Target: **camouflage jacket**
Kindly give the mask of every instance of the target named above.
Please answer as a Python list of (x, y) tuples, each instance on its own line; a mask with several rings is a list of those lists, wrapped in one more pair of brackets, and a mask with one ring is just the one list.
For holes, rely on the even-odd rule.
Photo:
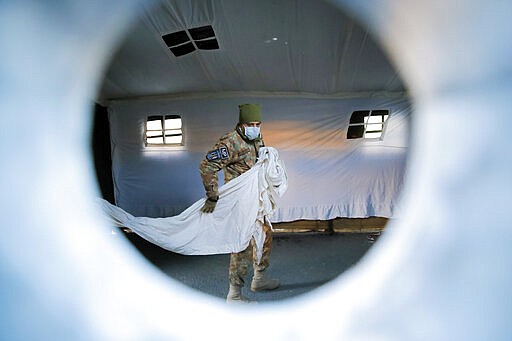
[(235, 129), (222, 136), (201, 162), (199, 166), (199, 169), (207, 197), (213, 198), (218, 196), (218, 179), (217, 172), (223, 169), (225, 183), (237, 177), (251, 168), (256, 163), (259, 150), (264, 144), (262, 139), (258, 139), (251, 141), (246, 139), (241, 126), (237, 126)]

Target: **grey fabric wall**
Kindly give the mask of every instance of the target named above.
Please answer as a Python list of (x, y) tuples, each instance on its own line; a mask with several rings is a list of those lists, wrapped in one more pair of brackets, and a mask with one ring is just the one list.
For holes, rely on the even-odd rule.
[[(334, 99), (282, 97), (220, 97), (214, 98), (193, 98), (134, 101), (115, 101), (109, 108), (111, 129), (113, 172), (117, 205), (134, 215), (155, 217), (175, 215), (203, 196), (204, 192), (198, 170), (199, 162), (220, 136), (234, 127), (238, 120), (238, 103), (261, 103), (264, 114), (262, 131), (266, 144), (278, 149), (289, 173), (289, 190), (282, 199), (273, 221), (288, 221), (300, 219), (330, 219), (336, 217), (392, 216), (398, 199), (405, 168), (410, 111), (409, 101), (404, 98), (368, 98)], [(145, 148), (143, 141), (145, 118), (153, 114), (180, 114), (183, 118), (184, 146), (179, 148)], [(383, 139), (379, 141), (346, 140), (346, 131), (352, 111), (363, 109), (389, 109), (391, 114)]]

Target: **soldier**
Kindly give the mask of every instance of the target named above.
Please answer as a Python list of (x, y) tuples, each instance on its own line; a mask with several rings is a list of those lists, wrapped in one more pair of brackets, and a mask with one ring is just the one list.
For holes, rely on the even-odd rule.
[[(218, 192), (218, 179), (217, 172), (223, 169), (224, 173), (224, 179), (226, 183), (250, 169), (256, 163), (259, 150), (264, 145), (260, 130), (262, 118), (260, 106), (256, 104), (241, 104), (239, 108), (239, 122), (235, 129), (222, 136), (212, 149), (200, 163), (199, 169), (206, 192), (207, 199), (201, 211), (205, 213), (213, 212), (219, 199)], [(257, 261), (255, 243), (253, 239), (247, 249), (238, 253), (232, 253), (230, 257), (229, 276), (229, 292), (227, 296), (227, 302), (248, 302), (241, 292), (252, 254), (254, 273), (251, 285), (251, 291), (272, 290), (280, 286), (280, 282), (276, 279), (270, 279), (264, 274), (268, 266), (272, 240), (271, 228), (265, 224), (263, 228), (265, 235), (265, 239), (263, 247), (263, 253), (259, 265)]]

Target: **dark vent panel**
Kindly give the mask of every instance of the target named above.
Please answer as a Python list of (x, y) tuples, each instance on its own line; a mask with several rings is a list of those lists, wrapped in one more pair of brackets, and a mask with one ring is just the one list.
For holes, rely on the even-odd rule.
[(193, 52), (195, 49), (194, 45), (190, 42), (185, 44), (173, 47), (170, 48), (171, 52), (177, 57), (182, 56), (189, 53)]
[(216, 39), (211, 39), (209, 40), (195, 41), (195, 43), (198, 49), (205, 50), (210, 50), (219, 49), (219, 45)]
[(350, 119), (350, 124), (359, 123), (364, 123), (364, 119), (365, 117), (370, 115), (370, 111), (369, 110), (366, 110), (362, 111), (354, 111), (351, 116)]
[(175, 32), (163, 35), (162, 38), (167, 46), (176, 57), (179, 57), (193, 52), (197, 49), (202, 50), (214, 50), (219, 49), (219, 44), (212, 26), (208, 24), (207, 26), (203, 26)]
[(186, 32), (184, 31), (180, 31), (178, 32), (172, 33), (162, 36), (162, 37), (164, 41), (168, 47), (172, 47), (189, 41), (190, 40)]
[(188, 31), (191, 36), (193, 40), (200, 40), (215, 37), (215, 34), (213, 29), (212, 26), (208, 25), (209, 26), (204, 26), (196, 28), (189, 29)]

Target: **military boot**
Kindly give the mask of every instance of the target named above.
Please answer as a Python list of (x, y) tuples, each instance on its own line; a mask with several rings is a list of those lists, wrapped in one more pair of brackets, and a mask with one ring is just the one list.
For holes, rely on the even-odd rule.
[(251, 285), (251, 289), (253, 292), (265, 290), (272, 290), (278, 288), (280, 285), (280, 281), (277, 279), (273, 279), (267, 278), (264, 271), (261, 271), (255, 270)]
[(250, 303), (252, 302), (243, 296), (241, 291), (242, 287), (240, 287), (242, 286), (232, 285), (230, 283), (229, 290), (226, 300), (227, 303)]

